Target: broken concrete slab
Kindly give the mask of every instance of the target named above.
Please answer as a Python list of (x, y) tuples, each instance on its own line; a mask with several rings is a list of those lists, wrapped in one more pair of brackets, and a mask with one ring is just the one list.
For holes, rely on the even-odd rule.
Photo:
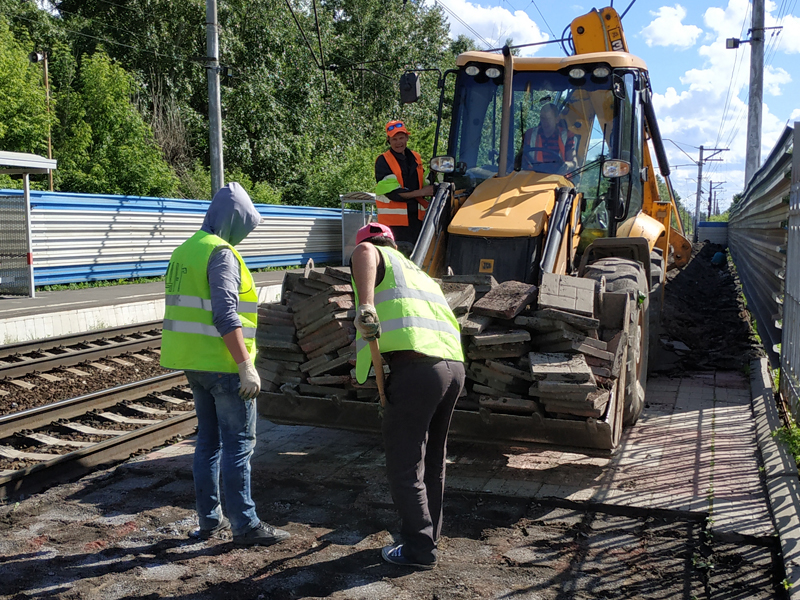
[(472, 285), (459, 283), (448, 282), (444, 282), (437, 280), (449, 306), (456, 316), (468, 313), (475, 300), (475, 290)]
[(562, 321), (579, 329), (586, 330), (597, 330), (600, 325), (599, 319), (594, 318), (565, 311), (551, 308), (542, 308), (532, 313), (531, 316)]
[(500, 361), (490, 359), (485, 361), (487, 367), (493, 370), (510, 375), (520, 380), (529, 382), (533, 380), (529, 370), (524, 370)]
[(337, 320), (333, 320), (315, 331), (299, 339), (298, 343), (306, 353), (326, 343), (328, 338), (341, 331), (354, 334), (355, 332), (355, 327), (352, 321)]
[(314, 332), (316, 332), (324, 326), (333, 321), (352, 321), (355, 316), (355, 310), (346, 310), (348, 311), (328, 312), (312, 323), (300, 329), (297, 329), (297, 338), (303, 338)]
[(334, 353), (329, 353), (318, 356), (306, 362), (301, 364), (299, 368), (303, 372), (307, 372), (315, 368), (323, 365), (330, 361), (331, 361), (338, 357)]
[(597, 348), (588, 344), (573, 340), (567, 340), (562, 342), (550, 344), (539, 348), (540, 351), (550, 353), (566, 352), (570, 351), (596, 357), (608, 361), (612, 361), (614, 356), (609, 352)]
[(350, 378), (349, 373), (345, 375), (325, 375), (310, 377), (307, 380), (310, 385), (320, 385), (324, 386), (329, 385), (343, 385), (350, 382)]
[(576, 313), (594, 318), (594, 304), (595, 284), (593, 280), (564, 275), (559, 275), (552, 273), (543, 273), (539, 293), (538, 304), (539, 308), (549, 308)]
[(535, 381), (577, 382), (575, 383), (588, 382), (594, 383), (594, 378), (590, 368), (584, 356), (561, 353), (544, 353), (532, 352), (528, 355), (531, 377)]
[(473, 343), (477, 346), (493, 346), (503, 344), (510, 344), (522, 342), (526, 342), (531, 340), (530, 332), (520, 329), (506, 329), (492, 328), (472, 337)]
[(529, 343), (515, 343), (511, 344), (503, 344), (491, 346), (486, 346), (480, 347), (471, 345), (466, 349), (467, 357), (471, 359), (485, 359), (508, 358), (520, 357), (526, 354), (530, 351), (531, 347)]
[(601, 340), (589, 337), (583, 334), (565, 330), (560, 330), (536, 336), (534, 340), (534, 345), (541, 346), (546, 346), (563, 341), (570, 340), (590, 345), (601, 350), (607, 350), (607, 343)]
[(459, 321), (461, 324), (461, 333), (464, 335), (475, 335), (484, 331), (493, 321), (492, 317), (472, 313), (468, 313), (465, 319)]
[(352, 310), (355, 310), (354, 297), (351, 295), (338, 295), (327, 298), (327, 302), (317, 308), (304, 310), (300, 312), (295, 312), (294, 317), (295, 324), (299, 330), (324, 317), (326, 314)]
[(512, 319), (521, 313), (535, 299), (537, 292), (536, 286), (516, 281), (506, 281), (493, 288), (482, 298), (473, 304), (473, 313), (508, 320)]
[(475, 383), (473, 386), (473, 390), (476, 394), (519, 399), (524, 399), (521, 395), (509, 392), (505, 390), (501, 390), (481, 384)]
[(328, 286), (325, 290), (317, 291), (310, 297), (295, 305), (293, 308), (295, 314), (302, 313), (320, 308), (329, 303), (331, 298), (345, 295), (352, 296), (353, 292), (352, 286), (348, 284), (340, 284), (333, 286)]
[(355, 334), (343, 330), (337, 332), (334, 334), (325, 338), (326, 343), (323, 345), (306, 353), (309, 359), (315, 358), (320, 355), (335, 351), (342, 347), (350, 344), (355, 338)]
[(350, 354), (346, 354), (332, 359), (322, 364), (309, 369), (308, 374), (310, 376), (316, 376), (342, 368), (346, 368), (350, 366)]
[(488, 409), (499, 412), (515, 414), (531, 414), (535, 412), (540, 412), (541, 409), (536, 401), (531, 399), (524, 399), (508, 397), (502, 397), (486, 395), (479, 395), (479, 406)]

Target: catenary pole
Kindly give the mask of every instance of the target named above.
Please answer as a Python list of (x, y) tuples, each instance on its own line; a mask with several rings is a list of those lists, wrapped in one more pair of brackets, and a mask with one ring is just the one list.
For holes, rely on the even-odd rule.
[(206, 66), (208, 82), (210, 161), (212, 197), (224, 184), (223, 150), (221, 116), (221, 101), (219, 75), (219, 53), (217, 19), (217, 5), (216, 0), (206, 0), (207, 61)]
[(746, 162), (745, 167), (745, 187), (747, 186), (760, 165), (761, 157), (761, 137), (764, 57), (764, 0), (753, 0), (752, 11), (750, 76), (747, 133)]
[(697, 232), (699, 221), (702, 187), (702, 175), (704, 160), (703, 161), (704, 147), (701, 145), (699, 149), (698, 172), (697, 182), (696, 203), (694, 218), (694, 241), (698, 242), (698, 232)]

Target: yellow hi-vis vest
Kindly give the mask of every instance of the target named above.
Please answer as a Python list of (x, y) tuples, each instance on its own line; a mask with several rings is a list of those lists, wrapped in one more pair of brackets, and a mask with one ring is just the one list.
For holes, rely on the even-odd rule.
[(239, 261), (241, 278), (237, 313), (241, 321), (244, 343), (251, 359), (255, 359), (258, 296), (253, 279), (242, 258), (237, 251), (220, 237), (199, 230), (173, 252), (165, 278), (165, 310), (162, 334), (161, 358), (160, 363), (164, 368), (229, 373), (238, 373), (238, 368), (212, 320), (211, 294), (207, 273), (208, 261), (213, 251), (220, 246), (228, 247)]
[[(464, 362), (464, 357), (458, 323), (438, 284), (395, 249), (375, 246), (385, 259), (385, 277), (375, 288), (374, 301), (381, 327), (380, 347), (381, 353), (404, 350), (412, 350), (425, 355)], [(371, 355), (368, 345), (357, 332), (356, 339), (357, 360), (356, 365), (356, 379), (360, 384), (366, 381), (371, 364)], [(356, 289), (356, 304), (358, 304), (358, 293)]]

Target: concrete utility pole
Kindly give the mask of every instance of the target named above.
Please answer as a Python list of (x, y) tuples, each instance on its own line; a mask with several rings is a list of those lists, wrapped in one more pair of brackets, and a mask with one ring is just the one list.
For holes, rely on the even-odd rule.
[(751, 51), (749, 98), (747, 130), (747, 140), (745, 174), (745, 188), (760, 166), (761, 154), (761, 134), (763, 89), (764, 47), (764, 0), (752, 0)]
[(698, 242), (698, 232), (697, 232), (700, 216), (700, 209), (702, 190), (702, 178), (703, 166), (705, 162), (714, 162), (721, 161), (721, 159), (712, 158), (723, 151), (727, 151), (727, 148), (723, 149), (712, 148), (707, 151), (711, 153), (706, 157), (704, 157), (705, 147), (701, 145), (699, 149), (700, 151), (699, 160), (697, 161), (698, 169), (696, 200), (694, 220), (694, 242)]
[(206, 0), (207, 60), (206, 66), (208, 81), (209, 111), (210, 160), (212, 197), (224, 184), (223, 148), (221, 117), (221, 103), (219, 73), (219, 52), (217, 22), (217, 5), (216, 0)]
[(704, 146), (701, 145), (699, 149), (700, 153), (699, 155), (697, 184), (696, 203), (694, 218), (694, 242), (698, 242), (698, 232), (697, 232), (699, 221), (700, 208), (702, 189), (702, 175), (704, 160)]

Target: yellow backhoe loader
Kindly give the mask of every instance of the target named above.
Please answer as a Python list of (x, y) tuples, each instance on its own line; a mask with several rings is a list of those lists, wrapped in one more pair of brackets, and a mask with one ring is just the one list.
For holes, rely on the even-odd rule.
[[(549, 273), (595, 280), (600, 321), (624, 329), (626, 342), (622, 371), (603, 415), (597, 418), (562, 418), (544, 411), (526, 415), (502, 414), (487, 410), (456, 410), (451, 431), (455, 437), (493, 441), (513, 441), (610, 451), (618, 444), (622, 425), (633, 425), (643, 410), (649, 347), (657, 332), (665, 270), (687, 264), (692, 246), (684, 236), (670, 182), (669, 167), (653, 109), (650, 79), (645, 62), (629, 53), (619, 16), (613, 8), (592, 11), (571, 22), (572, 55), (561, 58), (520, 58), (507, 47), (498, 52), (467, 52), (457, 57), (457, 68), (444, 73), (434, 154), (444, 122), (443, 113), (450, 116), (446, 152), (432, 159), (430, 168), (441, 176), (410, 260), (435, 277), (489, 275), (497, 282), (514, 281), (538, 285)], [(267, 394), (261, 412), (275, 421), (378, 429), (377, 406), (356, 402), (315, 403), (278, 393)], [(668, 195), (659, 195), (653, 153)], [(418, 99), (413, 85), (403, 93), (405, 102)], [(454, 87), (443, 84), (454, 76)]]

